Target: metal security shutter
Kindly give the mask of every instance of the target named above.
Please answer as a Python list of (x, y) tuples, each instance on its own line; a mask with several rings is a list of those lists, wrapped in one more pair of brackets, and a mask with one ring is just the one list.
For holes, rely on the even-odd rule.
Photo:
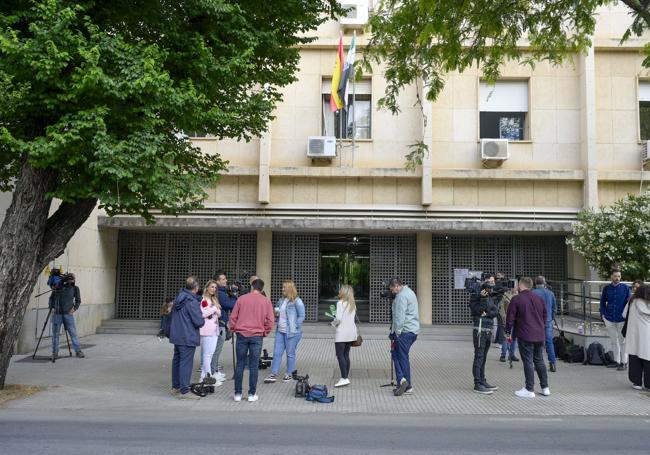
[(116, 317), (135, 319), (155, 319), (159, 317), (159, 310), (166, 296), (174, 297), (183, 285), (186, 277), (191, 274), (197, 276), (202, 287), (213, 276), (215, 271), (223, 269), (231, 281), (240, 277), (246, 272), (254, 272), (256, 264), (256, 233), (198, 232), (175, 232), (169, 233), (120, 231), (118, 253), (118, 274), (116, 300)]
[(282, 282), (286, 279), (292, 279), (296, 285), (299, 294), (305, 305), (305, 320), (310, 321), (316, 321), (318, 308), (319, 262), (319, 234), (293, 233), (282, 233), (274, 232), (272, 244), (272, 290), (271, 297), (274, 304), (282, 297)]
[(416, 235), (397, 235), (393, 236), (371, 236), (370, 241), (370, 323), (390, 323), (390, 299), (381, 299), (380, 294), (384, 288), (381, 282), (386, 282), (391, 278), (397, 276), (401, 278), (403, 282), (417, 292), (416, 271), (417, 263), (416, 252)]
[(453, 269), (462, 268), (494, 273), (502, 270), (510, 279), (520, 274), (532, 277), (542, 274), (550, 281), (565, 281), (567, 276), (567, 262), (565, 238), (560, 236), (530, 237), (524, 236), (504, 237), (434, 236), (432, 240), (433, 269), (432, 294), (433, 323), (454, 324), (471, 324), (468, 306), (469, 297), (465, 289), (454, 289)]

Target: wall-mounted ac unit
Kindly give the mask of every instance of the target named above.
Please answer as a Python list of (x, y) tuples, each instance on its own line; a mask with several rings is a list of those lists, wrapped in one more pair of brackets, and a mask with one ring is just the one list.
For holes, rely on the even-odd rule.
[(362, 29), (368, 24), (369, 4), (368, 0), (341, 0), (340, 3), (342, 8), (347, 11), (346, 15), (340, 18), (340, 23), (347, 29)]
[(336, 138), (333, 136), (309, 136), (308, 139), (307, 156), (314, 158), (331, 158), (336, 156)]
[(508, 143), (508, 139), (480, 139), (480, 151), (482, 160), (493, 160), (504, 161), (509, 158)]
[(644, 163), (650, 161), (650, 140), (647, 140), (643, 142), (642, 159)]

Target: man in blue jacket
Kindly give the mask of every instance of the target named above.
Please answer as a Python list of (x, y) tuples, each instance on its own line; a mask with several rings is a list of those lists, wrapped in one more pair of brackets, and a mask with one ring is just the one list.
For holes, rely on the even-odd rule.
[(533, 292), (540, 296), (545, 302), (547, 313), (545, 323), (545, 345), (549, 362), (549, 370), (552, 372), (556, 372), (556, 356), (553, 341), (553, 322), (557, 305), (555, 295), (546, 286), (546, 282), (545, 277), (540, 275), (535, 278), (535, 288)]
[(216, 348), (211, 361), (212, 376), (222, 382), (226, 380), (226, 377), (224, 373), (218, 371), (219, 358), (225, 342), (226, 332), (226, 328), (228, 324), (229, 316), (237, 301), (237, 297), (229, 295), (227, 290), (228, 280), (224, 271), (220, 270), (215, 273), (215, 280), (218, 286), (218, 297), (222, 310), (221, 316), (219, 322), (220, 326), (218, 339)]
[(172, 307), (169, 340), (174, 346), (174, 354), (172, 364), (172, 395), (180, 394), (180, 399), (196, 399), (200, 398), (190, 392), (190, 383), (193, 365), (193, 360), (196, 348), (200, 343), (199, 329), (203, 326), (205, 322), (200, 309), (200, 300), (197, 295), (199, 288), (198, 280), (191, 276), (186, 279), (185, 286), (176, 298)]
[(602, 291), (600, 302), (600, 314), (607, 329), (610, 340), (615, 362), (612, 366), (616, 366), (618, 371), (624, 371), (627, 366), (627, 355), (625, 351), (625, 339), (622, 334), (622, 330), (624, 323), (623, 311), (630, 296), (630, 288), (626, 285), (621, 283), (621, 272), (617, 269), (613, 269), (611, 276), (611, 283), (605, 286)]

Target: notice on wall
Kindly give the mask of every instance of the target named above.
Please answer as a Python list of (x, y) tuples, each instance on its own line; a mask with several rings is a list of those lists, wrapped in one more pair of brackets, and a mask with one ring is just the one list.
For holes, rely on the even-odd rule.
[(454, 269), (454, 289), (464, 289), (465, 287), (465, 281), (469, 276), (469, 269)]

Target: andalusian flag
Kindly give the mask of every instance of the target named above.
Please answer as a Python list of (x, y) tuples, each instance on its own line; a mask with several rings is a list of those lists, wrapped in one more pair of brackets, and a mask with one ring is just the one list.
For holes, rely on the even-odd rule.
[(344, 105), (347, 104), (348, 98), (349, 84), (349, 80), (353, 77), (354, 71), (354, 65), (356, 49), (356, 32), (352, 38), (351, 42), (346, 59), (341, 78), (338, 88), (338, 93), (339, 97)]
[(341, 80), (341, 76), (343, 63), (343, 48), (342, 37), (341, 35), (339, 42), (335, 65), (333, 70), (331, 87), (330, 106), (332, 112), (335, 112), (343, 108), (344, 104), (339, 96), (338, 92), (338, 88)]

